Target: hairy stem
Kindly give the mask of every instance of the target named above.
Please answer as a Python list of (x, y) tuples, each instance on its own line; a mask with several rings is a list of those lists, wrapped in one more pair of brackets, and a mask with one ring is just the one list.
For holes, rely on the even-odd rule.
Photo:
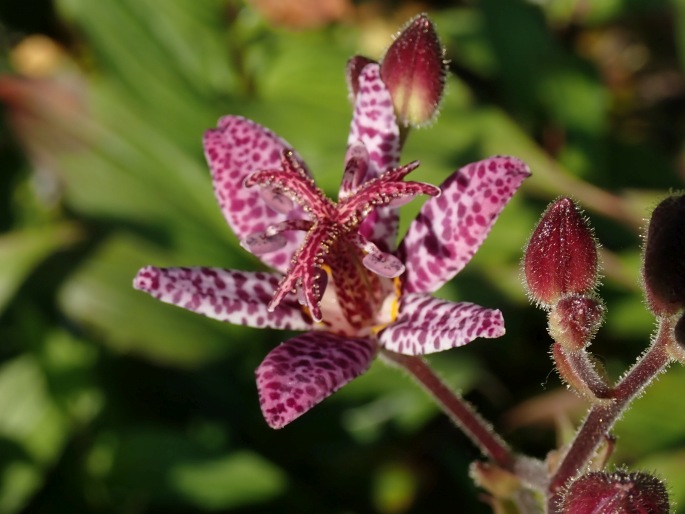
[(421, 384), (425, 390), (429, 393), (450, 419), (458, 426), (485, 455), (503, 469), (514, 472), (515, 462), (515, 456), (508, 446), (493, 430), (490, 424), (483, 419), (468, 402), (457, 393), (451, 390), (434, 372), (422, 358), (414, 356), (409, 356), (387, 351), (382, 351), (381, 355), (389, 362), (402, 368)]
[(672, 337), (672, 320), (662, 319), (655, 339), (650, 347), (624, 376), (614, 389), (614, 401), (607, 404), (600, 404), (593, 406), (552, 478), (549, 485), (548, 508), (549, 512), (555, 512), (560, 498), (560, 492), (565, 485), (586, 466), (607, 434), (627, 407), (659, 373), (665, 370), (671, 359), (667, 349)]

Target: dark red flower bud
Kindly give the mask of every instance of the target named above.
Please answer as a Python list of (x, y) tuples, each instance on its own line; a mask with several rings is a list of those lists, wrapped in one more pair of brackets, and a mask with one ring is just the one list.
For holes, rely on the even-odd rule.
[(435, 114), (444, 90), (446, 70), (446, 64), (443, 58), (443, 49), (432, 22), (425, 14), (421, 14), (410, 21), (397, 37), (386, 53), (381, 64), (381, 78), (390, 91), (399, 122), (407, 126), (417, 126), (429, 122)]
[(644, 249), (643, 277), (645, 290), (648, 303), (653, 313), (658, 316), (671, 314), (676, 312), (685, 306), (685, 195), (677, 195), (665, 199), (653, 211), (649, 224)]
[(602, 323), (605, 309), (601, 301), (592, 297), (574, 294), (562, 298), (553, 306), (548, 320), (549, 332), (553, 339), (571, 351), (579, 350), (585, 348), (589, 343)]
[(359, 77), (364, 67), (369, 64), (376, 62), (371, 59), (360, 55), (356, 55), (349, 59), (346, 66), (346, 77), (348, 89), (350, 97), (353, 101), (357, 94), (359, 86)]
[(555, 303), (563, 296), (571, 294), (590, 294), (596, 285), (598, 277), (597, 245), (591, 229), (576, 204), (568, 198), (563, 197), (558, 199), (549, 206), (542, 216), (530, 239), (526, 248), (523, 262), (526, 281), (530, 296), (545, 307)]
[(654, 476), (640, 472), (627, 473), (623, 472), (616, 472), (611, 474), (604, 472), (590, 472), (574, 480), (564, 495), (561, 512), (565, 514), (669, 514), (669, 504), (668, 495), (664, 483)]

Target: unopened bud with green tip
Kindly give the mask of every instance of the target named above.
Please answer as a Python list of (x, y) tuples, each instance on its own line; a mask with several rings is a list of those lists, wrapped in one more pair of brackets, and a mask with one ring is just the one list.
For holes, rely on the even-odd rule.
[(644, 247), (643, 278), (645, 291), (649, 307), (655, 315), (660, 316), (674, 314), (685, 307), (685, 195), (681, 194), (666, 198), (653, 211), (648, 228)]
[(382, 59), (380, 71), (382, 80), (390, 91), (398, 120), (403, 126), (421, 126), (431, 121), (435, 116), (444, 91), (446, 71), (447, 70), (443, 49), (432, 21), (425, 14), (421, 14), (410, 21), (393, 42)]
[(543, 214), (526, 247), (523, 263), (526, 284), (531, 297), (544, 307), (552, 306), (563, 297), (572, 294), (590, 295), (598, 282), (598, 265), (597, 244), (592, 231), (577, 205), (570, 198), (562, 197), (553, 202)]
[(627, 473), (622, 471), (609, 474), (605, 472), (592, 472), (584, 474), (573, 481), (566, 491), (560, 512), (564, 514), (669, 514), (669, 498), (664, 483), (655, 476), (640, 472)]

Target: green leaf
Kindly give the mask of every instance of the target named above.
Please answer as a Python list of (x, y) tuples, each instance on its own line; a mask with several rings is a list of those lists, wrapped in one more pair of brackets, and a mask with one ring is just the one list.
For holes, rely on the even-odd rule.
[(189, 503), (207, 510), (214, 510), (234, 508), (239, 506), (265, 502), (282, 492), (286, 484), (285, 474), (268, 461), (255, 453), (243, 450), (226, 455), (187, 463), (180, 463), (170, 468), (170, 480), (174, 487)]
[(655, 474), (666, 482), (668, 492), (671, 506), (681, 507), (674, 510), (673, 512), (680, 513), (684, 512), (683, 505), (685, 501), (685, 482), (682, 477), (685, 476), (685, 450), (681, 447), (680, 449), (651, 455), (634, 463), (631, 468), (637, 470), (644, 470), (648, 472), (653, 472), (657, 470)]
[(685, 390), (685, 368), (679, 365), (674, 365), (647, 388), (645, 395), (637, 399), (616, 426), (616, 433), (621, 444), (617, 445), (617, 459), (621, 460), (644, 456), (652, 452), (663, 451), (682, 442), (683, 427), (685, 423), (685, 412), (682, 408), (682, 399), (679, 392)]
[(99, 249), (63, 286), (59, 295), (60, 306), (67, 315), (88, 329), (101, 336), (102, 341), (120, 352), (143, 355), (153, 360), (181, 366), (196, 366), (230, 350), (234, 346), (229, 342), (246, 333), (245, 329), (214, 321), (176, 307), (164, 304), (143, 293), (133, 289), (132, 281), (138, 270), (146, 264), (172, 265), (166, 256), (142, 240), (126, 235), (119, 234), (110, 238)]
[(140, 504), (161, 507), (184, 505), (208, 511), (238, 507), (267, 501), (282, 492), (287, 482), (286, 475), (272, 463), (248, 450), (242, 450), (235, 452), (206, 447), (201, 443), (179, 431), (163, 428), (130, 428), (124, 432), (105, 434), (92, 450), (91, 470), (96, 471), (120, 506), (133, 499)]
[(66, 419), (52, 401), (47, 391), (45, 377), (35, 359), (29, 356), (22, 356), (4, 364), (0, 370), (0, 446), (4, 450), (0, 454), (0, 512), (7, 513), (16, 512), (21, 509), (34, 492), (42, 485), (46, 471), (59, 455), (65, 443), (69, 427)]
[(13, 297), (19, 287), (26, 278), (41, 261), (54, 252), (74, 242), (80, 235), (75, 225), (60, 224), (14, 231), (0, 236), (0, 313), (4, 310)]

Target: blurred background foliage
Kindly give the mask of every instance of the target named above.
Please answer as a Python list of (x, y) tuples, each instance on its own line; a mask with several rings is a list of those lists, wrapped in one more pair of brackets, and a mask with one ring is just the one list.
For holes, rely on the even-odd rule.
[[(408, 379), (376, 362), (370, 372), (279, 433), (268, 429), (259, 412), (253, 372), (263, 357), (288, 334), (229, 326), (157, 302), (131, 288), (131, 279), (141, 265), (205, 265), (254, 269), (260, 264), (240, 248), (215, 204), (200, 142), (203, 131), (225, 113), (243, 114), (276, 131), (300, 151), (327, 193), (337, 192), (351, 112), (344, 77), (346, 59), (357, 52), (378, 59), (395, 31), (416, 12), (428, 11), (446, 45), (451, 72), (438, 123), (412, 133), (403, 160), (421, 159), (415, 178), (438, 183), (460, 165), (496, 153), (514, 154), (530, 163), (534, 175), (510, 204), (472, 264), (439, 294), (503, 309), (508, 335), (435, 356), (431, 361), (454, 387), (462, 390), (516, 447), (539, 457), (565, 439), (586, 406), (562, 388), (551, 367), (544, 315), (529, 305), (520, 283), (518, 264), (525, 241), (544, 206), (558, 194), (571, 195), (585, 207), (603, 247), (604, 296), (609, 316), (592, 349), (616, 378), (647, 345), (653, 326), (639, 291), (640, 230), (653, 205), (670, 190), (681, 188), (685, 170), (685, 0), (474, 0), (470, 1), (216, 0), (3, 0), (0, 4), (0, 406), (0, 513), (104, 513), (219, 512), (244, 513), (362, 513), (487, 512), (466, 472), (478, 454)], [(673, 501), (685, 506), (685, 371), (676, 365), (641, 398), (617, 426), (618, 448), (614, 460), (635, 469), (655, 470), (669, 482)], [(406, 223), (420, 207), (412, 203), (403, 214)]]

